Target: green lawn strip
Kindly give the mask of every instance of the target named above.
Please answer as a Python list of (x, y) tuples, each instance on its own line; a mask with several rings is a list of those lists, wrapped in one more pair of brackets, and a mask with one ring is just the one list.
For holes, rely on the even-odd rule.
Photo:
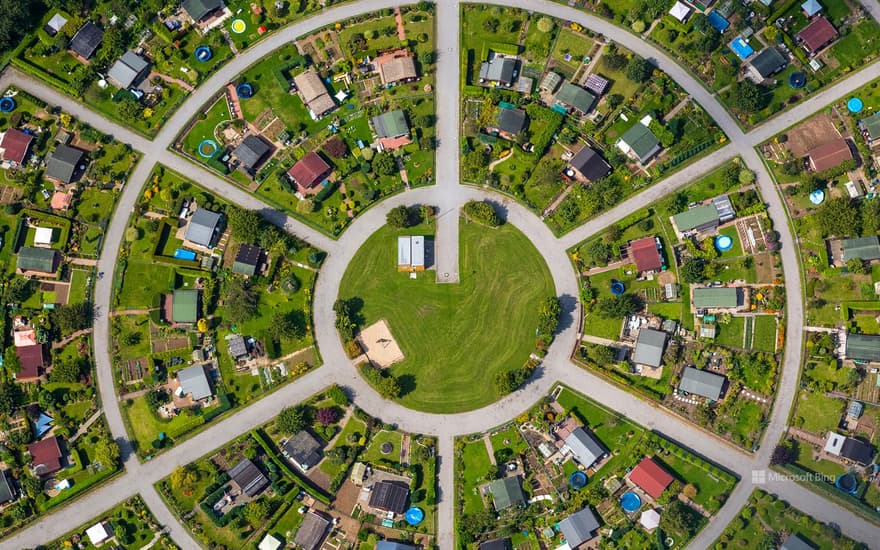
[[(117, 356), (120, 360), (133, 359), (148, 356), (150, 353), (150, 321), (148, 315), (120, 315), (112, 318), (111, 323), (114, 336), (114, 341), (119, 347)], [(136, 334), (138, 339), (134, 344), (124, 344), (123, 341), (127, 334)], [(118, 339), (115, 338), (116, 334), (120, 335)]]
[[(371, 439), (368, 446), (360, 458), (363, 462), (378, 462), (382, 460), (387, 460), (393, 462), (399, 462), (402, 440), (402, 435), (398, 432), (382, 430), (374, 435)], [(381, 451), (381, 446), (385, 443), (391, 443), (393, 447), (390, 453), (384, 455)]]
[(716, 342), (719, 345), (741, 349), (743, 348), (744, 326), (744, 317), (731, 317), (727, 324), (719, 324), (717, 333)]
[(722, 503), (719, 498), (729, 493), (735, 485), (728, 480), (714, 476), (704, 467), (670, 453), (658, 458), (676, 477), (682, 481), (682, 485), (693, 484), (697, 490), (697, 494), (692, 500), (697, 504), (713, 512), (719, 510)]
[(348, 441), (348, 436), (353, 433), (358, 433), (362, 439), (366, 433), (366, 424), (352, 415), (347, 422), (342, 431), (338, 436), (332, 448), (343, 446), (352, 445)]
[(813, 433), (820, 435), (836, 428), (840, 420), (840, 416), (845, 405), (845, 401), (828, 397), (819, 393), (801, 391), (797, 400), (794, 425)]
[[(516, 455), (525, 452), (529, 446), (523, 437), (522, 437), (514, 424), (504, 430), (492, 435), (490, 438), (494, 451), (504, 448), (509, 448)], [(505, 444), (505, 439), (509, 442)]]
[(844, 466), (828, 460), (814, 460), (813, 455), (814, 451), (813, 446), (805, 442), (797, 442), (798, 455), (796, 460), (796, 464), (807, 470), (835, 478), (839, 475), (845, 473), (846, 469)]
[(148, 455), (151, 451), (151, 443), (158, 438), (160, 433), (163, 433), (172, 440), (204, 424), (204, 416), (191, 416), (182, 413), (166, 421), (160, 419), (150, 410), (145, 399), (143, 396), (131, 399), (131, 405), (122, 407), (123, 415), (128, 421), (128, 431), (134, 438), (136, 445), (136, 451)]
[(151, 308), (156, 293), (168, 292), (171, 288), (169, 286), (174, 269), (167, 265), (132, 258), (127, 263), (114, 310), (139, 310)]
[(483, 482), (489, 470), (491, 464), (485, 444), (481, 439), (465, 444), (462, 452), (463, 472), (463, 484), (464, 514), (472, 514), (483, 510), (482, 498), (479, 493), (478, 485)]
[(774, 353), (776, 345), (776, 335), (777, 325), (775, 316), (766, 315), (754, 316), (754, 334), (752, 344), (752, 349), (756, 351), (761, 351)]
[[(355, 255), (342, 280), (339, 298), (357, 297), (363, 300), (364, 327), (384, 318), (406, 359), (390, 367), (392, 374), (400, 378), (404, 394), (400, 400), (405, 406), (431, 412), (451, 412), (474, 409), (496, 400), (494, 380), (497, 373), (523, 367), (534, 348), (535, 321), (538, 304), (542, 298), (555, 294), (552, 278), (543, 260), (525, 237), (510, 225), (490, 230), (474, 224), (461, 223), (461, 283), (456, 285), (436, 285), (433, 271), (422, 274), (412, 281), (406, 273), (396, 273), (396, 231), (386, 226), (378, 230)], [(405, 231), (410, 234), (432, 233), (428, 228), (418, 227)], [(481, 330), (476, 327), (505, 327), (496, 331)]]

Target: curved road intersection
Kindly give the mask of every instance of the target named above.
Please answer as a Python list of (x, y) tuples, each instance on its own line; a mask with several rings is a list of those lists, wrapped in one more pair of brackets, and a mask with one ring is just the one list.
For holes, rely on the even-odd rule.
[[(353, 16), (408, 3), (390, 0), (360, 0), (332, 8), (282, 29), (238, 55), (191, 94), (154, 140), (148, 140), (107, 120), (42, 83), (9, 68), (0, 80), (0, 90), (12, 84), (63, 108), (72, 115), (130, 145), (144, 155), (128, 179), (108, 229), (98, 269), (112, 274), (129, 216), (155, 163), (160, 162), (243, 207), (258, 210), (269, 220), (328, 252), (314, 295), (315, 332), (325, 364), (300, 379), (242, 409), (145, 464), (138, 463), (127, 437), (114, 388), (108, 338), (112, 277), (96, 281), (95, 304), (100, 314), (95, 321), (94, 339), (99, 388), (108, 424), (122, 451), (125, 474), (3, 541), (3, 547), (29, 547), (52, 540), (137, 492), (183, 549), (200, 548), (166, 507), (152, 486), (179, 465), (191, 462), (217, 446), (272, 418), (284, 406), (299, 402), (335, 382), (347, 387), (360, 408), (405, 430), (438, 436), (438, 546), (444, 550), (454, 549), (454, 436), (486, 430), (520, 414), (561, 381), (623, 415), (684, 445), (739, 476), (741, 481), (721, 510), (690, 547), (707, 548), (742, 507), (753, 489), (751, 471), (768, 468), (770, 452), (783, 433), (797, 387), (803, 343), (803, 298), (798, 253), (781, 197), (754, 146), (880, 75), (880, 63), (873, 64), (821, 92), (746, 135), (722, 105), (699, 81), (659, 49), (605, 20), (547, 0), (494, 0), (487, 3), (523, 8), (578, 23), (651, 60), (688, 92), (712, 117), (729, 138), (730, 143), (557, 239), (543, 222), (519, 204), (485, 190), (459, 185), (459, 0), (437, 1), (437, 83), (436, 99), (437, 117), (436, 185), (399, 194), (364, 212), (336, 241), (271, 208), (247, 192), (168, 150), (178, 132), (216, 92), (243, 70), (282, 45), (316, 29)], [(754, 171), (770, 216), (780, 234), (782, 265), (786, 276), (787, 322), (785, 353), (773, 409), (760, 451), (754, 454), (747, 453), (672, 414), (639, 399), (571, 363), (568, 356), (578, 340), (578, 285), (565, 250), (628, 214), (689, 183), (737, 155)], [(347, 263), (368, 236), (384, 224), (387, 210), (401, 204), (430, 204), (439, 207), (437, 263), (457, 277), (457, 223), (459, 206), (473, 198), (493, 200), (507, 210), (507, 220), (523, 232), (541, 252), (550, 269), (564, 310), (559, 332), (539, 374), (522, 389), (483, 409), (452, 415), (420, 413), (382, 399), (352, 368), (335, 331), (332, 307)], [(760, 486), (822, 521), (837, 524), (845, 534), (867, 543), (876, 538), (877, 527), (791, 481), (770, 481)], [(862, 2), (875, 19), (880, 16), (877, 0)]]

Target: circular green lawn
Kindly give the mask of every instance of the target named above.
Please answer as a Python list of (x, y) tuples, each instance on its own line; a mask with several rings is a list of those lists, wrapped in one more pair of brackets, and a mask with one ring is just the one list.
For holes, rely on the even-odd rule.
[(351, 261), (341, 283), (340, 299), (360, 298), (364, 303), (360, 312), (364, 327), (384, 318), (406, 358), (389, 369), (399, 379), (403, 394), (399, 400), (405, 406), (426, 412), (449, 413), (471, 410), (487, 405), (499, 398), (494, 382), (497, 373), (522, 367), (534, 349), (538, 305), (542, 298), (556, 294), (552, 277), (540, 254), (525, 236), (509, 224), (493, 229), (463, 222), (460, 229), (460, 284), (436, 284), (434, 270), (422, 273), (414, 280), (406, 273), (397, 273), (397, 236), (403, 234), (430, 235), (434, 229), (422, 227), (401, 231), (385, 226), (369, 238)]

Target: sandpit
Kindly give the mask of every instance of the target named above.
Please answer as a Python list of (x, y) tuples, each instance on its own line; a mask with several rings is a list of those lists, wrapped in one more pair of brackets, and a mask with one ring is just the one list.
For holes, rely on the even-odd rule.
[(377, 367), (383, 369), (404, 359), (403, 354), (391, 333), (389, 326), (385, 320), (381, 320), (360, 331), (357, 340), (369, 361)]

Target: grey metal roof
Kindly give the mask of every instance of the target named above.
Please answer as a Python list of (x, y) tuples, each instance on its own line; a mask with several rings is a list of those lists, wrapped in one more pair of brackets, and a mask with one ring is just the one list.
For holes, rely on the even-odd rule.
[(596, 181), (606, 176), (611, 172), (611, 168), (608, 162), (599, 155), (596, 151), (585, 145), (569, 162), (569, 166), (580, 173), (583, 177), (592, 182)]
[(89, 59), (95, 52), (100, 45), (103, 37), (104, 31), (92, 22), (87, 22), (76, 33), (69, 43), (69, 48), (85, 59)]
[(581, 427), (578, 427), (569, 434), (565, 440), (565, 445), (570, 448), (575, 459), (586, 468), (590, 467), (598, 460), (608, 452), (598, 440), (593, 433), (588, 431)]
[(307, 431), (301, 430), (284, 444), (282, 448), (283, 453), (291, 458), (297, 466), (306, 471), (319, 463), (322, 457), (320, 452), (322, 448), (321, 443)]
[(149, 64), (144, 58), (129, 50), (118, 59), (108, 71), (108, 78), (118, 85), (121, 88), (127, 88), (134, 84), (137, 79), (142, 76), (149, 66)]
[(565, 538), (566, 542), (573, 550), (583, 543), (595, 537), (594, 533), (599, 527), (598, 521), (589, 507), (585, 507), (579, 511), (567, 517), (559, 523), (559, 528)]
[(846, 348), (845, 355), (847, 359), (852, 359), (866, 361), (880, 361), (880, 335), (856, 334), (848, 333), (846, 339)]
[(868, 443), (851, 437), (847, 437), (843, 444), (840, 452), (841, 456), (861, 464), (869, 464), (874, 454), (874, 448)]
[(411, 545), (405, 544), (400, 542), (383, 540), (378, 542), (375, 547), (375, 550), (416, 550), (416, 547)]
[(238, 147), (234, 150), (233, 154), (248, 168), (253, 168), (257, 166), (269, 152), (271, 148), (269, 144), (260, 137), (256, 135), (251, 134), (244, 139)]
[(880, 237), (875, 235), (860, 238), (846, 239), (842, 241), (843, 256), (843, 260), (847, 261), (853, 258), (858, 258), (865, 261), (880, 259)]
[(807, 543), (796, 534), (791, 534), (783, 543), (780, 547), (780, 550), (815, 550), (812, 546)]
[(245, 494), (252, 497), (259, 493), (270, 482), (267, 478), (251, 460), (247, 458), (243, 458), (231, 469), (228, 472), (229, 477), (236, 483)]
[(715, 207), (721, 222), (727, 222), (735, 217), (735, 211), (730, 200), (728, 195), (725, 194), (715, 197), (712, 201)]
[(15, 498), (15, 492), (9, 480), (9, 469), (4, 469), (0, 471), (0, 503), (11, 501)]
[(185, 233), (185, 239), (202, 246), (209, 248), (213, 245), (214, 238), (222, 218), (222, 214), (208, 210), (204, 208), (198, 208), (191, 218)]
[(713, 400), (717, 400), (720, 396), (726, 379), (722, 376), (707, 371), (701, 370), (691, 367), (685, 367), (678, 389), (697, 395)]
[(511, 550), (512, 546), (511, 540), (506, 537), (505, 538), (501, 538), (493, 539), (479, 544), (479, 550)]
[(71, 183), (78, 166), (84, 156), (84, 152), (78, 149), (65, 145), (58, 145), (49, 158), (47, 165), (46, 174), (47, 177), (58, 180), (64, 183)]
[(191, 394), (192, 399), (197, 401), (203, 399), (211, 397), (213, 394), (208, 378), (202, 365), (193, 365), (178, 371), (177, 376), (178, 381), (185, 394)]
[(227, 340), (227, 348), (229, 353), (234, 359), (238, 359), (247, 355), (247, 347), (244, 338), (240, 335), (235, 335), (235, 336)]
[(496, 58), (492, 60), (483, 62), (480, 67), (479, 78), (486, 81), (493, 82), (499, 82), (504, 84), (508, 84), (514, 80), (513, 73), (516, 67), (516, 60), (508, 57)]
[(316, 550), (321, 544), (330, 524), (330, 520), (322, 514), (318, 513), (311, 509), (306, 515), (294, 538), (294, 544), (300, 547), (304, 550)]
[(643, 328), (639, 332), (633, 357), (633, 363), (657, 367), (661, 366), (667, 335), (665, 332), (648, 328)]
[(494, 507), (498, 512), (515, 505), (521, 505), (525, 503), (525, 499), (520, 484), (519, 476), (514, 476), (496, 480), (490, 483), (489, 490), (492, 495)]

